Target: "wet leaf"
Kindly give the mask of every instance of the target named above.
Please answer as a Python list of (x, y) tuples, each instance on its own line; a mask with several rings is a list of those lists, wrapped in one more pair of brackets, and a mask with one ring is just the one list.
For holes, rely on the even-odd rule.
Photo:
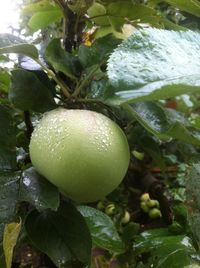
[(122, 43), (111, 55), (108, 62), (108, 68), (107, 72), (111, 86), (107, 90), (107, 103), (118, 105), (124, 102), (134, 102), (152, 100), (164, 99), (176, 96), (178, 95), (199, 92), (200, 88), (200, 81), (199, 77), (200, 65), (199, 47), (200, 34), (192, 31), (182, 32), (178, 32), (154, 29), (148, 29), (136, 31), (133, 35)]
[(30, 168), (23, 171), (20, 183), (19, 199), (22, 201), (26, 201), (30, 203), (35, 206), (37, 210), (41, 211), (45, 209), (49, 208), (56, 211), (59, 205), (59, 193), (58, 189), (43, 177), (39, 174), (37, 172), (34, 168)]
[(60, 207), (57, 212), (50, 210), (46, 210), (40, 213), (35, 210), (28, 215), (26, 220), (25, 227), (29, 237), (35, 246), (50, 257), (53, 262), (59, 267), (79, 267), (80, 264), (84, 265), (88, 265), (90, 263), (91, 247), (91, 240), (89, 231), (85, 222), (81, 215), (72, 204), (68, 203), (63, 203)]
[(196, 145), (200, 145), (200, 137), (198, 132), (189, 129), (190, 123), (179, 113), (174, 110), (173, 113), (170, 109), (165, 109), (160, 105), (154, 102), (145, 102), (141, 103), (138, 103), (130, 105), (125, 103), (123, 106), (127, 112), (128, 112), (149, 132), (153, 134), (159, 138), (165, 140), (169, 140), (170, 138), (174, 138), (182, 141)]
[(92, 235), (93, 243), (98, 246), (112, 251), (115, 252), (121, 253), (125, 250), (124, 245), (121, 239), (118, 234), (116, 229), (112, 221), (107, 215), (100, 211), (88, 206), (79, 206), (78, 209), (82, 215), (84, 217)]
[(192, 258), (192, 254), (195, 254), (195, 250), (193, 247), (191, 239), (189, 237), (182, 235), (173, 236), (165, 229), (156, 229), (154, 230), (146, 231), (142, 233), (136, 240), (134, 244), (134, 249), (137, 254), (149, 253), (148, 263), (146, 267), (166, 268), (170, 266), (174, 268), (178, 268), (183, 267), (192, 263), (193, 263)]
[(0, 173), (0, 223), (4, 223), (7, 222), (12, 221), (15, 215), (15, 212), (18, 199), (19, 183), (19, 181), (20, 177), (18, 173)]

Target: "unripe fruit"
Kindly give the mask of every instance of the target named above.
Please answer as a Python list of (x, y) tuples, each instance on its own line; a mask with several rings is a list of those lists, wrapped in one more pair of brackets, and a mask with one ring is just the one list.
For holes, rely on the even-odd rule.
[(120, 127), (107, 117), (99, 113), (86, 110), (67, 110), (62, 108), (58, 108), (45, 114), (34, 131), (30, 143), (30, 155), (33, 165), (38, 171), (61, 190), (67, 196), (76, 201), (81, 202), (92, 202), (103, 198), (117, 187), (125, 176), (129, 163), (130, 155), (127, 140)]
[(150, 197), (148, 193), (145, 193), (141, 195), (140, 199), (141, 201), (146, 202), (151, 199), (150, 198)]
[(151, 208), (155, 207), (159, 208), (159, 202), (156, 200), (151, 199), (147, 201), (147, 206)]
[(126, 210), (122, 218), (121, 219), (121, 224), (125, 224), (124, 225), (130, 222), (130, 213), (127, 211)]
[(114, 204), (110, 204), (106, 207), (105, 212), (106, 214), (110, 216), (114, 214), (115, 210), (115, 205)]
[(142, 201), (140, 204), (141, 209), (145, 212), (148, 213), (149, 211), (149, 207), (148, 207), (146, 202)]
[(159, 209), (155, 208), (154, 208), (150, 210), (149, 213), (149, 217), (152, 219), (160, 218), (161, 217), (161, 213)]

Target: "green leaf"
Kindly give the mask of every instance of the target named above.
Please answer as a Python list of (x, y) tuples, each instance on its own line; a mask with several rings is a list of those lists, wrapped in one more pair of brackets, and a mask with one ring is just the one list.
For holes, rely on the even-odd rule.
[(39, 1), (36, 1), (38, 2), (28, 4), (23, 7), (22, 8), (21, 12), (23, 13), (21, 14), (28, 14), (37, 12), (46, 11), (47, 11), (51, 10), (57, 6), (53, 4), (53, 3), (48, 0), (43, 0)]
[(124, 108), (149, 132), (161, 139), (166, 140), (170, 140), (168, 139), (173, 138), (190, 143), (196, 145), (200, 145), (200, 137), (188, 129), (187, 128), (188, 126), (183, 121), (183, 120), (178, 113), (178, 116), (174, 110), (173, 117), (172, 117), (168, 110), (163, 108), (159, 105), (153, 102), (143, 102), (145, 103), (140, 103), (129, 105), (124, 103)]
[(187, 202), (186, 204), (188, 208), (188, 219), (191, 226), (193, 232), (195, 236), (198, 240), (198, 244), (200, 245), (200, 231), (198, 227), (200, 223), (200, 198), (199, 194), (200, 184), (200, 158), (193, 160), (189, 167), (187, 176), (186, 185), (186, 194)]
[(107, 89), (107, 102), (114, 104), (119, 104), (125, 102), (134, 102), (152, 100), (164, 99), (179, 95), (192, 93), (200, 91), (200, 80), (199, 76), (200, 70), (200, 56), (199, 51), (200, 47), (199, 42), (200, 38), (200, 34), (191, 31), (185, 32), (178, 32), (154, 29), (149, 28), (149, 29), (138, 31), (120, 45), (111, 55), (108, 62), (108, 67), (107, 71), (111, 87)]
[(27, 56), (33, 59), (38, 59), (38, 53), (37, 49), (34, 45), (28, 44), (18, 44), (14, 45), (3, 47), (0, 48), (0, 54), (13, 53), (22, 54)]
[(10, 112), (10, 109), (2, 105), (0, 105), (0, 156), (0, 170), (14, 170), (16, 167), (16, 148), (15, 150), (16, 142), (16, 130), (12, 116)]
[(44, 29), (53, 23), (54, 23), (60, 20), (63, 16), (62, 11), (58, 9), (53, 9), (51, 10), (39, 12), (36, 12), (30, 19), (28, 23), (28, 26), (34, 31), (41, 30), (39, 29)]
[(9, 89), (10, 85), (10, 76), (8, 72), (4, 70), (3, 69), (0, 73), (0, 92), (2, 91), (7, 93)]
[(18, 173), (0, 173), (0, 212), (1, 210), (0, 217), (0, 223), (4, 222), (3, 223), (11, 221), (15, 215), (16, 204), (18, 199), (19, 183), (20, 177)]
[(69, 203), (63, 203), (57, 212), (49, 210), (44, 211), (41, 213), (35, 210), (28, 215), (25, 223), (25, 227), (29, 237), (35, 246), (50, 257), (53, 262), (59, 267), (75, 267), (81, 264), (87, 265), (90, 263), (91, 245), (91, 240), (88, 228), (83, 218), (73, 205)]
[(178, 268), (183, 267), (192, 263), (193, 263), (191, 255), (195, 254), (195, 250), (192, 245), (192, 242), (189, 237), (182, 235), (172, 236), (164, 229), (154, 229), (156, 230), (147, 231), (143, 232), (136, 240), (134, 244), (134, 249), (137, 254), (145, 253), (149, 253), (148, 264), (147, 262), (147, 267), (152, 267), (161, 268), (165, 268), (169, 267)]
[(148, 23), (152, 26), (159, 27), (161, 27), (161, 20), (156, 10), (144, 5), (140, 4), (134, 4), (129, 1), (118, 1), (112, 3), (108, 5), (107, 10), (107, 14), (108, 14), (111, 25), (117, 30), (121, 30), (122, 26), (126, 23), (130, 21), (133, 24), (137, 25), (143, 23)]
[(74, 80), (76, 80), (75, 73), (76, 75), (75, 61), (75, 57), (73, 56), (69, 53), (64, 50), (61, 46), (60, 39), (53, 39), (48, 45), (46, 49), (45, 55), (49, 63), (58, 71), (60, 71), (64, 73), (65, 75)]
[(113, 35), (108, 35), (106, 36), (98, 39), (93, 43), (91, 47), (88, 47), (84, 45), (80, 45), (78, 53), (79, 59), (81, 63), (84, 68), (89, 67), (96, 64), (101, 64), (107, 59), (109, 55), (113, 50), (115, 48), (116, 48), (119, 43), (119, 39), (118, 41)]
[(12, 264), (13, 252), (14, 248), (16, 245), (19, 234), (21, 230), (21, 226), (22, 222), (20, 221), (19, 223), (13, 222), (5, 225), (3, 240), (3, 246), (5, 258), (6, 264), (6, 268), (11, 268)]
[(145, 152), (146, 152), (151, 156), (153, 161), (155, 165), (157, 165), (162, 169), (160, 170), (164, 171), (166, 167), (165, 161), (162, 154), (159, 146), (157, 142), (151, 137), (146, 135), (141, 137), (140, 136), (139, 143)]
[(107, 15), (106, 14), (107, 12), (105, 6), (99, 3), (95, 2), (88, 10), (87, 12), (90, 17), (95, 24), (102, 26), (110, 25), (110, 22)]
[(34, 168), (30, 168), (23, 171), (22, 176), (20, 183), (20, 187), (19, 198), (22, 201), (26, 201), (30, 203), (35, 206), (37, 210), (41, 211), (45, 209), (49, 208), (56, 211), (59, 205), (59, 194), (58, 189), (43, 177), (39, 174), (37, 172)]
[(111, 219), (105, 214), (100, 211), (88, 206), (78, 206), (78, 209), (82, 215), (85, 219), (88, 226), (90, 230), (91, 236), (92, 234), (93, 243), (98, 246), (114, 252), (121, 253), (125, 251), (124, 245), (118, 234), (116, 229)]
[(53, 95), (50, 89), (46, 87), (46, 85), (41, 82), (34, 73), (24, 70), (20, 69), (16, 69), (12, 71), (11, 84), (11, 88), (9, 94), (9, 98), (15, 106), (16, 107), (22, 110), (31, 110), (39, 112), (42, 112), (55, 108), (55, 102), (53, 96)]
[(200, 17), (200, 2), (197, 0), (166, 0), (164, 1), (171, 5), (179, 9), (191, 14), (195, 16)]

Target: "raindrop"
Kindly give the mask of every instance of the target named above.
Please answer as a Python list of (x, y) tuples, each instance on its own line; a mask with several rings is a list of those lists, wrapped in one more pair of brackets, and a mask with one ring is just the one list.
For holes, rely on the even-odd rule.
[(31, 184), (31, 180), (27, 177), (24, 177), (23, 179), (23, 183), (27, 186), (29, 186)]

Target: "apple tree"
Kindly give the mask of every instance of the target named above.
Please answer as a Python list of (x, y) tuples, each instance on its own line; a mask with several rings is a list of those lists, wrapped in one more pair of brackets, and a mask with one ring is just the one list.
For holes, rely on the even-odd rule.
[[(155, 267), (166, 268), (199, 267), (200, 224), (200, 200), (199, 196), (200, 184), (200, 103), (200, 35), (199, 31), (200, 0), (106, 0), (24, 0), (20, 7), (21, 13), (20, 29), (13, 29), (13, 34), (0, 34), (0, 235), (0, 267), (5, 268), (17, 267), (76, 268), (142, 268)], [(33, 132), (45, 117), (56, 109), (91, 111), (107, 117), (123, 134), (128, 143), (130, 158), (127, 171), (120, 185), (107, 195), (97, 201), (84, 203), (75, 201), (47, 178), (32, 162), (29, 147)], [(114, 153), (107, 163), (107, 158), (98, 158), (94, 151), (80, 158), (80, 153), (88, 143), (88, 138), (78, 133), (79, 118), (70, 122), (76, 131), (69, 135), (75, 136), (74, 144), (81, 140), (72, 156), (71, 151), (65, 153), (70, 155), (65, 179), (88, 159), (96, 163), (91, 176), (94, 180), (105, 171), (98, 168), (103, 160), (108, 166), (110, 160), (109, 182), (120, 167), (110, 163), (117, 157)], [(44, 128), (39, 157), (46, 164), (45, 168), (53, 171), (54, 162), (59, 163), (59, 151), (56, 155), (47, 152), (43, 155), (43, 146), (48, 136)], [(96, 190), (88, 184), (86, 195), (94, 195)], [(57, 129), (57, 117), (54, 122), (49, 122)], [(119, 146), (116, 141), (115, 149), (118, 153)], [(51, 155), (53, 162), (45, 161)], [(102, 178), (102, 190), (106, 186)], [(77, 182), (82, 174), (77, 173)], [(98, 128), (105, 124), (104, 119)], [(123, 153), (121, 162), (125, 161)]]

